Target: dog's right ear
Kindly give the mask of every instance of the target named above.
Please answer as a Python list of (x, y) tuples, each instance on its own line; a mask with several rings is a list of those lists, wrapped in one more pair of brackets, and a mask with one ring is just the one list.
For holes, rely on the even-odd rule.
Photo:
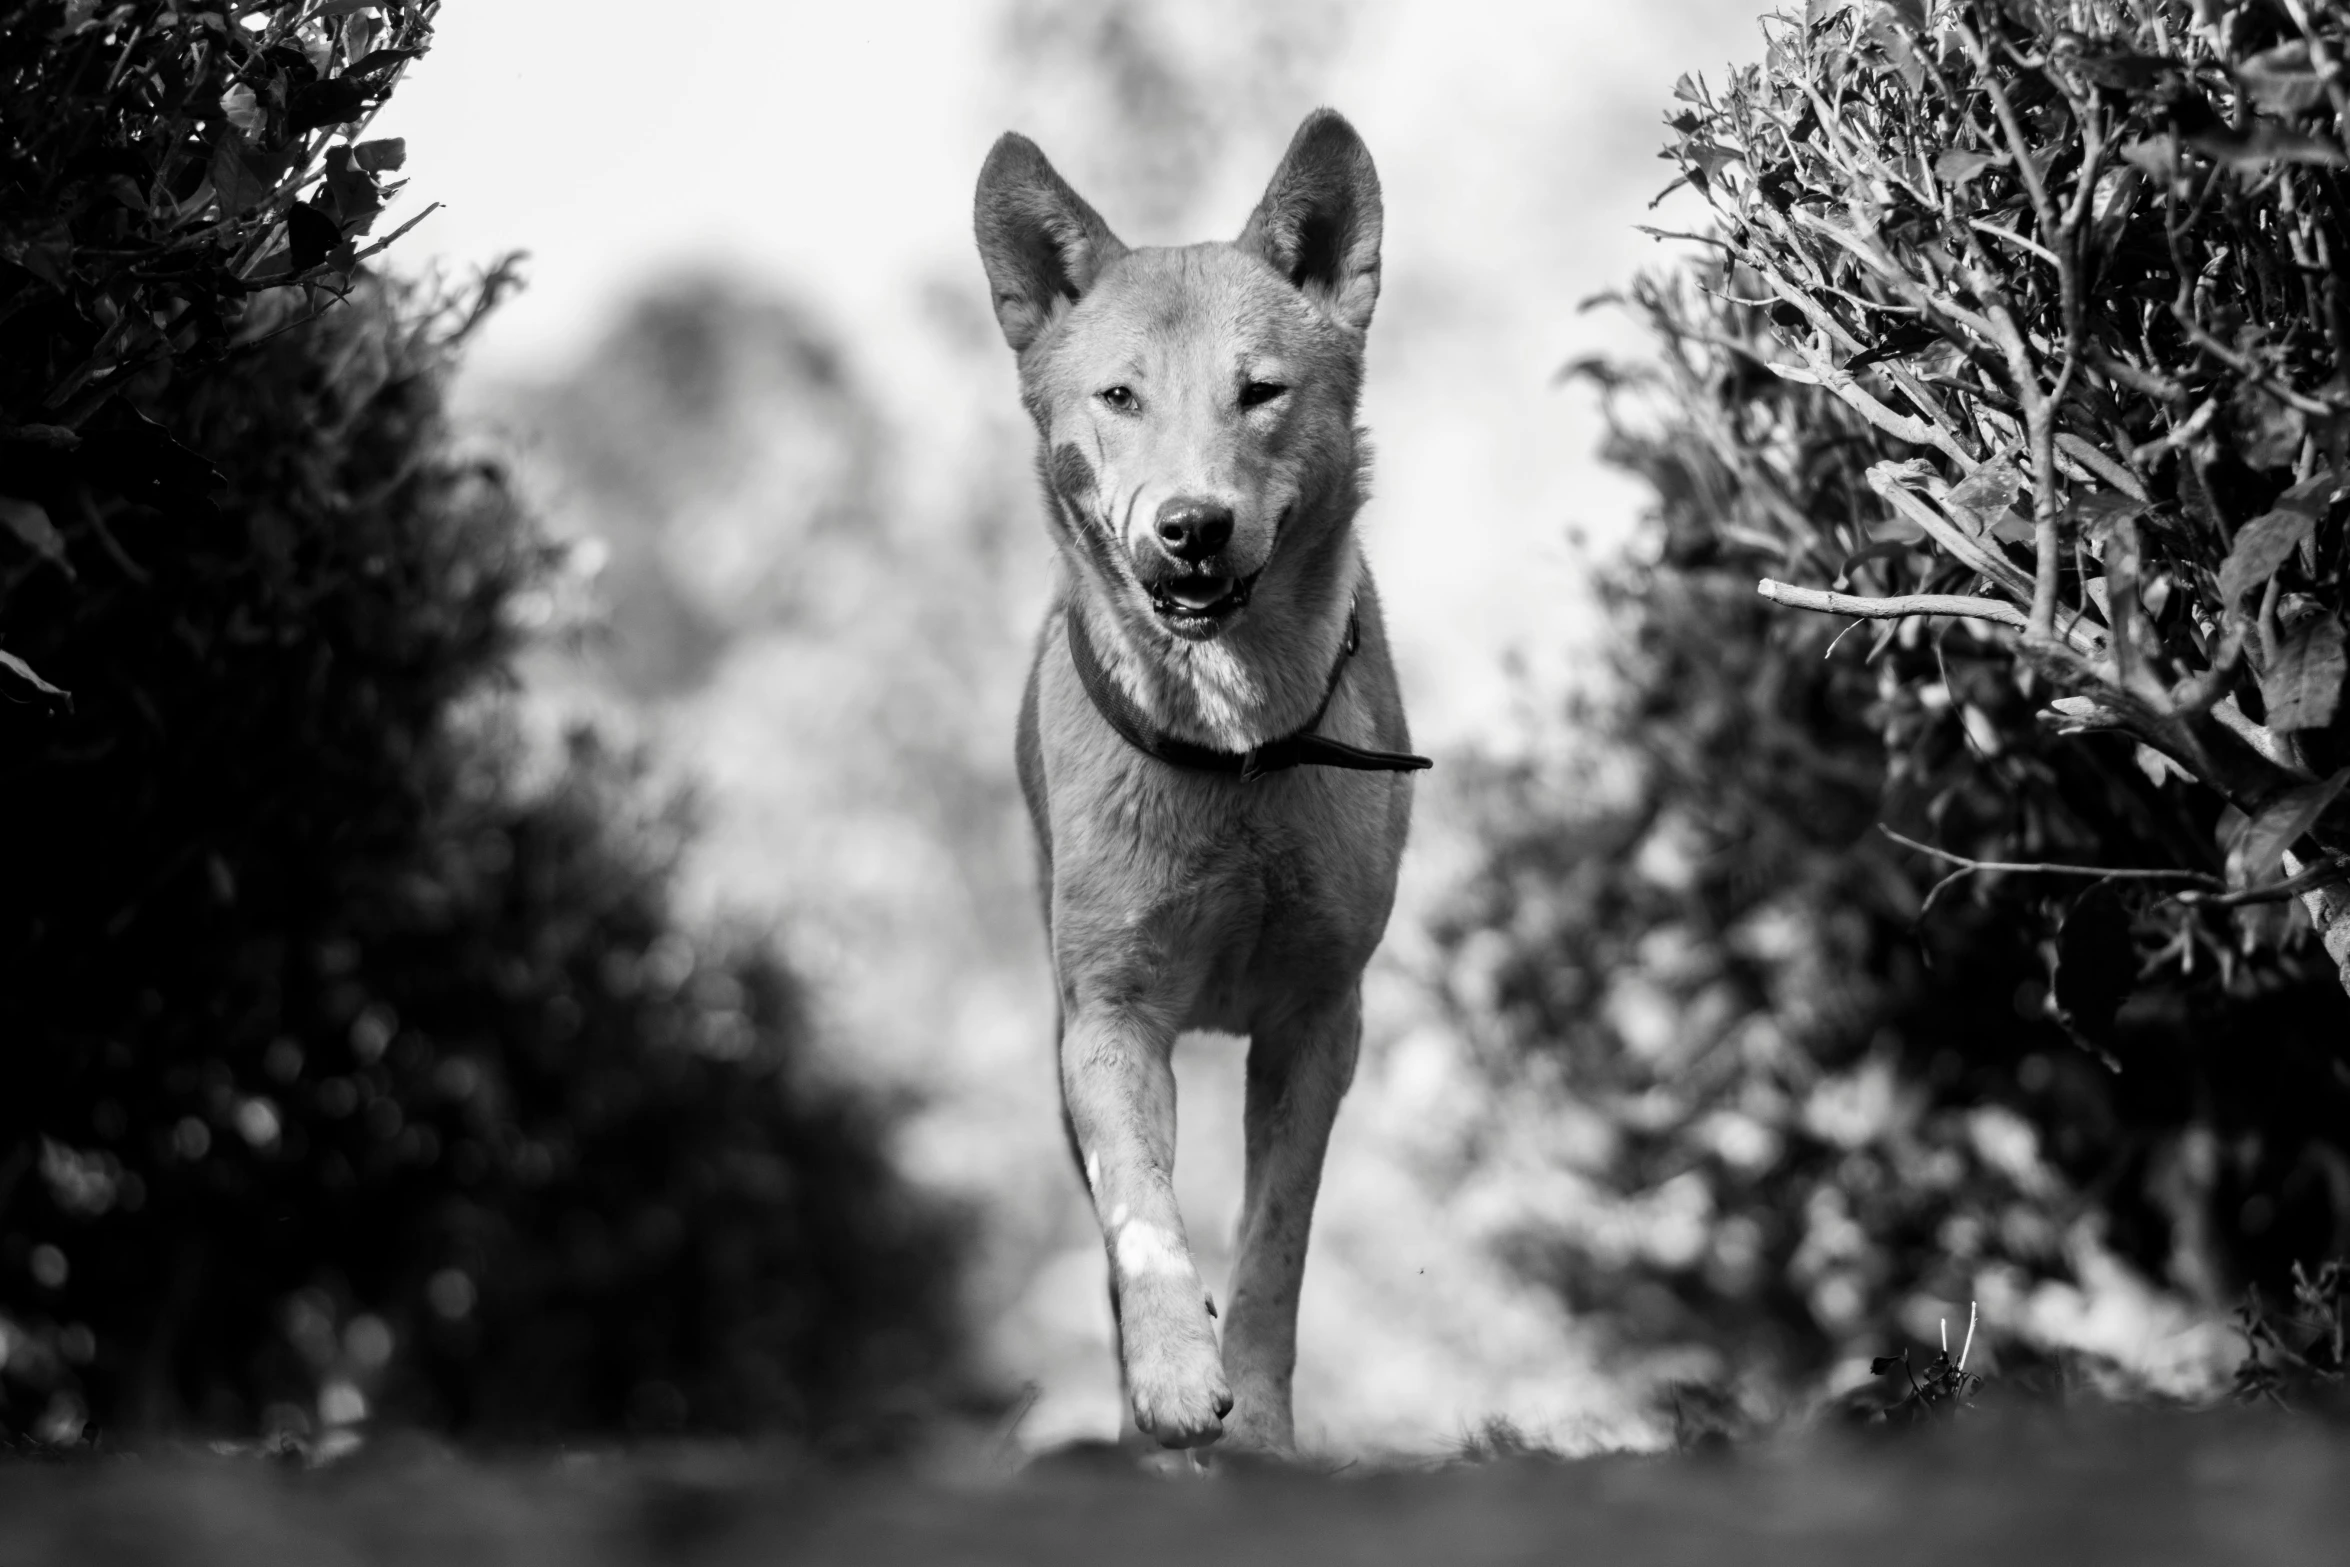
[(1017, 133), (1006, 133), (995, 143), (980, 173), (975, 198), (974, 224), (978, 248), (991, 286), (994, 310), (1005, 337), (1015, 352), (1024, 351), (1050, 324), (1058, 312), (1082, 297), (1106, 266), (1127, 251), (1094, 210), (1064, 181), (1034, 143)]

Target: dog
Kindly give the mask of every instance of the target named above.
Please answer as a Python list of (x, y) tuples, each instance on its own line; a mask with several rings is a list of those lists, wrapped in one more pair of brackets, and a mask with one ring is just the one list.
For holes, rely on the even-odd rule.
[[(1296, 1319), (1311, 1217), (1329, 1136), (1359, 1053), (1361, 976), (1389, 918), (1410, 812), (1413, 757), (1377, 596), (1353, 527), (1367, 486), (1368, 443), (1356, 424), (1366, 333), (1380, 287), (1381, 193), (1370, 154), (1344, 117), (1323, 109), (1305, 119), (1236, 242), (1129, 249), (1024, 136), (1005, 134), (988, 155), (975, 191), (976, 242), (1032, 420), (1058, 571), (1017, 721), (1017, 769), (1035, 833), (1054, 981), (1064, 1125), (1105, 1236), (1122, 1377), (1136, 1428), (1168, 1448), (1292, 1449)], [(1186, 1028), (1246, 1035), (1244, 1202), (1221, 1342), (1171, 1186), (1177, 1116), (1171, 1048)]]

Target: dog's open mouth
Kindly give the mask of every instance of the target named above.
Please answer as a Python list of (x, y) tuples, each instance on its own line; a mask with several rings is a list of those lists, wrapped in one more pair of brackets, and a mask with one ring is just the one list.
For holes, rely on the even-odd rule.
[(1203, 636), (1211, 633), (1247, 603), (1256, 579), (1255, 573), (1245, 577), (1206, 574), (1165, 580), (1150, 586), (1155, 611), (1169, 628), (1182, 635)]

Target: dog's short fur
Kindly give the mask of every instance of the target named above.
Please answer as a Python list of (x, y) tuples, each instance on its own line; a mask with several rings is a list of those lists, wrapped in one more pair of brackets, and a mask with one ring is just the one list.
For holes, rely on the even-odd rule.
[[(1105, 672), (1154, 729), (1188, 743), (1239, 752), (1305, 727), (1339, 671), (1319, 735), (1396, 751), (1409, 743), (1374, 589), (1353, 531), (1368, 454), (1355, 420), (1366, 331), (1380, 285), (1381, 196), (1369, 154), (1345, 119), (1325, 109), (1307, 118), (1237, 242), (1129, 250), (1024, 137), (1005, 134), (985, 161), (976, 196), (977, 242), (1035, 426), (1060, 576), (1020, 712), (1018, 770), (1037, 835), (1058, 1004), (1066, 1126), (1106, 1236), (1125, 1384), (1139, 1428), (1172, 1448), (1217, 1441), (1276, 1451), (1291, 1446), (1295, 1321), (1312, 1208), (1332, 1122), (1358, 1055), (1360, 977), (1389, 917), (1410, 807), (1404, 774), (1307, 766), (1254, 779), (1179, 769), (1129, 746), (1089, 699), (1074, 665), (1063, 615), (1078, 615)], [(1247, 1034), (1245, 1197), (1221, 1348), (1171, 1187), (1176, 1108), (1170, 1049), (1187, 1027)]]

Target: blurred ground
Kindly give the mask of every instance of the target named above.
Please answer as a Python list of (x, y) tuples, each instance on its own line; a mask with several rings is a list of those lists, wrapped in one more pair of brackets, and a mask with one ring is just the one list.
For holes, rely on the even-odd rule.
[(1105, 1459), (1051, 1459), (1012, 1477), (990, 1472), (982, 1449), (928, 1477), (828, 1472), (773, 1454), (719, 1448), (471, 1463), (432, 1454), (362, 1458), (320, 1474), (274, 1469), (256, 1460), (173, 1454), (0, 1469), (0, 1560), (116, 1567), (168, 1560), (182, 1567), (311, 1564), (875, 1563), (1215, 1562), (1229, 1564), (1518, 1562), (1824, 1564), (2310, 1563), (2337, 1559), (2350, 1519), (2350, 1431), (2313, 1422), (2235, 1413), (2062, 1415), (2038, 1410), (1895, 1437), (1818, 1435), (1708, 1456), (1506, 1460), (1440, 1470), (1234, 1473), (1203, 1481), (1153, 1480)]

